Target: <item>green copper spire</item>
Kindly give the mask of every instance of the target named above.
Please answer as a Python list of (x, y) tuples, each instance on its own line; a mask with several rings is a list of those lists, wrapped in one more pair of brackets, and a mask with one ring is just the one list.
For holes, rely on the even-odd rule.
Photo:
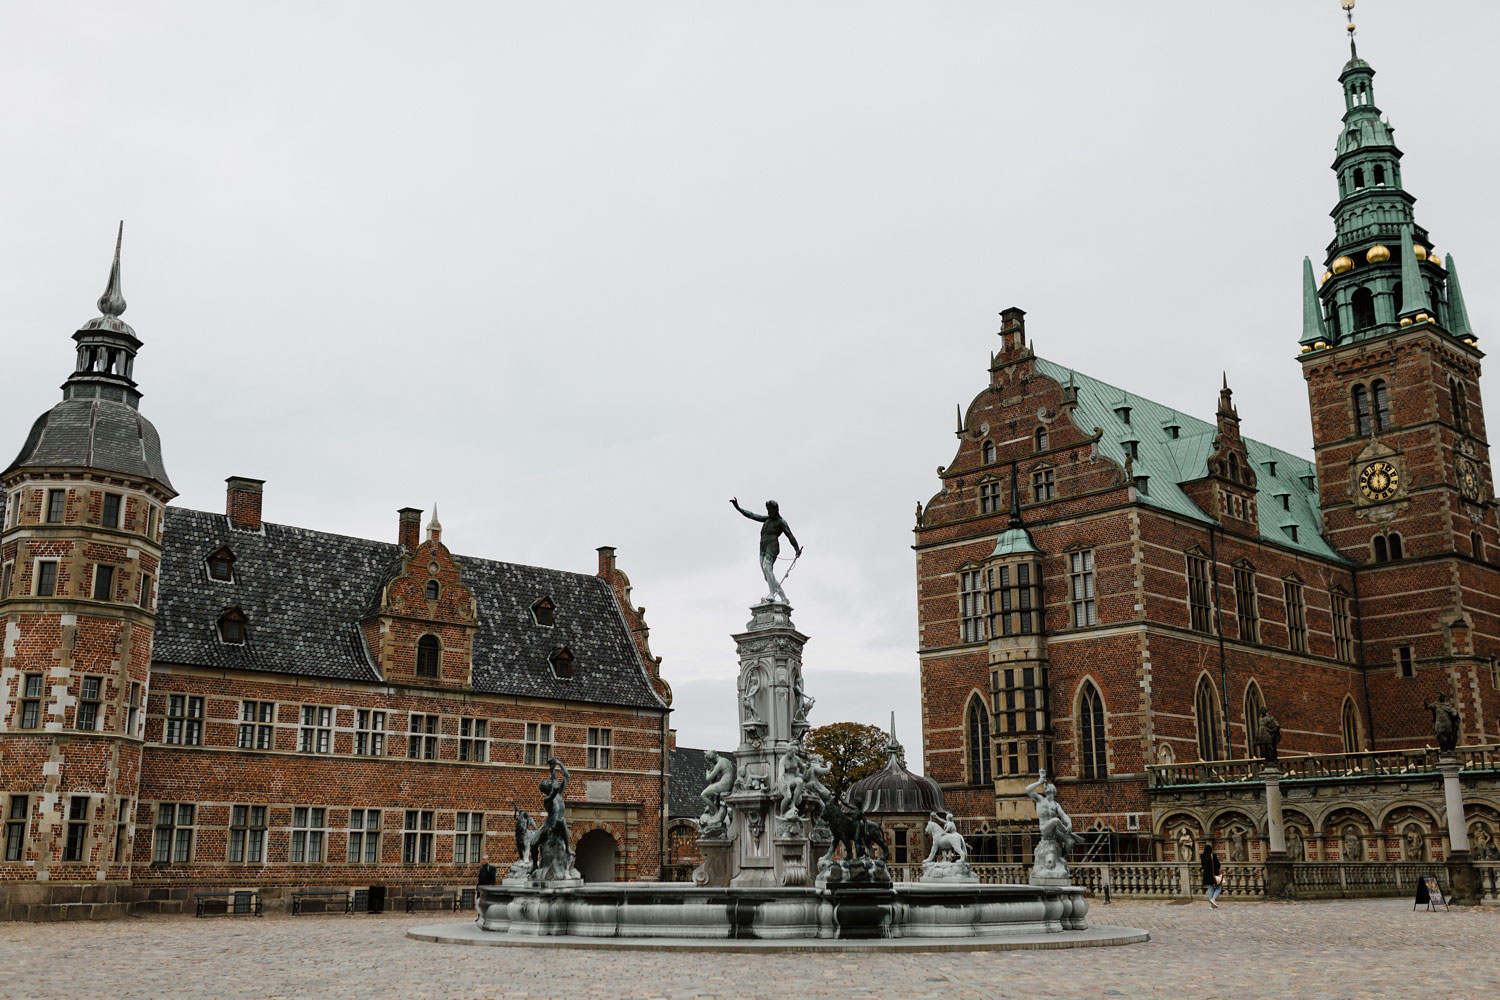
[(1413, 244), (1414, 235), (1413, 228), (1409, 223), (1402, 227), (1400, 236), (1401, 296), (1398, 317), (1403, 318), (1421, 313), (1431, 314), (1426, 285), (1423, 280)]
[(1458, 276), (1452, 255), (1448, 253), (1446, 260), (1448, 303), (1448, 330), (1458, 338), (1470, 338), (1474, 337), (1461, 290)]
[(1299, 343), (1306, 345), (1311, 345), (1321, 341), (1325, 343), (1328, 339), (1313, 269), (1310, 258), (1304, 257), (1304, 305), (1303, 334)]

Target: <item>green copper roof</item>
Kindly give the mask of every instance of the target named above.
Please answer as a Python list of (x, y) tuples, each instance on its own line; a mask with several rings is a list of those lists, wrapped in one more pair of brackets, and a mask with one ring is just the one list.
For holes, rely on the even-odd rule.
[(1449, 320), (1448, 327), (1454, 335), (1461, 338), (1474, 336), (1460, 286), (1459, 279), (1452, 255), (1447, 254), (1445, 267), (1448, 277)]
[(1012, 526), (1001, 533), (990, 557), (1001, 557), (1020, 554), (1036, 553), (1040, 551), (1035, 545), (1026, 529)]
[(1328, 336), (1310, 258), (1304, 257), (1304, 304), (1303, 335), (1299, 343), (1309, 345), (1319, 342), (1327, 342)]
[[(1135, 441), (1134, 475), (1149, 477), (1144, 491), (1139, 491), (1140, 503), (1205, 523), (1217, 524), (1182, 491), (1180, 484), (1204, 477), (1218, 427), (1041, 358), (1036, 359), (1037, 372), (1066, 385), (1071, 377), (1079, 400), (1074, 422), (1087, 433), (1097, 426), (1104, 431), (1099, 446), (1102, 454), (1124, 466), (1127, 454), (1125, 442)], [(1244, 443), (1256, 473), (1260, 538), (1321, 559), (1345, 562), (1324, 539), (1319, 511), (1315, 467), (1311, 461), (1246, 437)], [(1171, 425), (1181, 428), (1175, 440), (1166, 429)], [(1119, 409), (1128, 406), (1129, 424), (1125, 423)]]

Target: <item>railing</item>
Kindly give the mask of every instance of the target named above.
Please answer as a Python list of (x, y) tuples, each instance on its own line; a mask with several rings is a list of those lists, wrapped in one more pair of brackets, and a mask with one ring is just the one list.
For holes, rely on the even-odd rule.
[[(1444, 872), (1442, 863), (1420, 862), (1353, 862), (1349, 863), (1299, 863), (1292, 866), (1293, 890), (1299, 899), (1402, 895), (1414, 892), (1422, 875)], [(1446, 874), (1440, 879), (1446, 884)]]
[[(1352, 753), (1284, 756), (1276, 763), (1283, 781), (1320, 781), (1359, 778), (1399, 777), (1437, 773), (1439, 751), (1432, 746)], [(1149, 787), (1155, 789), (1259, 781), (1264, 762), (1256, 758), (1147, 766)], [(1500, 770), (1500, 744), (1459, 747), (1455, 752), (1461, 771)]]
[(1500, 862), (1478, 862), (1474, 864), (1479, 877), (1480, 900), (1483, 905), (1500, 905)]
[[(1340, 234), (1329, 245), (1328, 250), (1330, 254), (1342, 244), (1358, 242), (1365, 239), (1380, 237), (1401, 237), (1402, 223), (1378, 222), (1365, 225)], [(1413, 238), (1420, 242), (1428, 243), (1428, 235), (1424, 228), (1413, 226)]]

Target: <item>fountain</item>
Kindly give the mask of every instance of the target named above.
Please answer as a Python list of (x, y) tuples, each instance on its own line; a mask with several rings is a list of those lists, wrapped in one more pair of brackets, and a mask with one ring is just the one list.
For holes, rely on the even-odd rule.
[(518, 813), (518, 859), (500, 884), (478, 887), (475, 924), (412, 928), (413, 938), (474, 944), (541, 944), (591, 946), (803, 947), (1032, 948), (1126, 943), (1148, 939), (1146, 933), (1126, 928), (1089, 928), (1084, 890), (1061, 877), (1072, 828), (1056, 803), (1037, 797), (1044, 815), (1044, 845), (1055, 862), (1045, 877), (1026, 885), (982, 884), (971, 868), (950, 816), (928, 828), (936, 840), (919, 883), (892, 883), (878, 826), (863, 819), (862, 804), (838, 801), (822, 782), (829, 766), (802, 746), (815, 700), (804, 690), (802, 653), (808, 638), (793, 625), (790, 606), (769, 568), (775, 562), (774, 536), (767, 560), (767, 533), (786, 531), (773, 506), (762, 519), (762, 564), (773, 593), (752, 607), (747, 628), (733, 637), (738, 649), (739, 748), (731, 755), (710, 754), (699, 842), (702, 860), (690, 883), (581, 883), (555, 839), (566, 834), (562, 794), (568, 772), (543, 783), (546, 820), (539, 829)]

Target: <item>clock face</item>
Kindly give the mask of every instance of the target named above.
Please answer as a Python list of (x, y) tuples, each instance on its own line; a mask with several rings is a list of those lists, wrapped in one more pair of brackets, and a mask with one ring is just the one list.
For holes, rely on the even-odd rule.
[(1459, 483), (1462, 494), (1467, 500), (1476, 501), (1479, 497), (1479, 477), (1478, 472), (1474, 464), (1466, 459), (1461, 459), (1459, 463), (1458, 472)]
[(1365, 498), (1374, 501), (1386, 501), (1395, 495), (1399, 486), (1399, 472), (1393, 465), (1384, 461), (1376, 461), (1365, 467), (1359, 474), (1360, 489)]

